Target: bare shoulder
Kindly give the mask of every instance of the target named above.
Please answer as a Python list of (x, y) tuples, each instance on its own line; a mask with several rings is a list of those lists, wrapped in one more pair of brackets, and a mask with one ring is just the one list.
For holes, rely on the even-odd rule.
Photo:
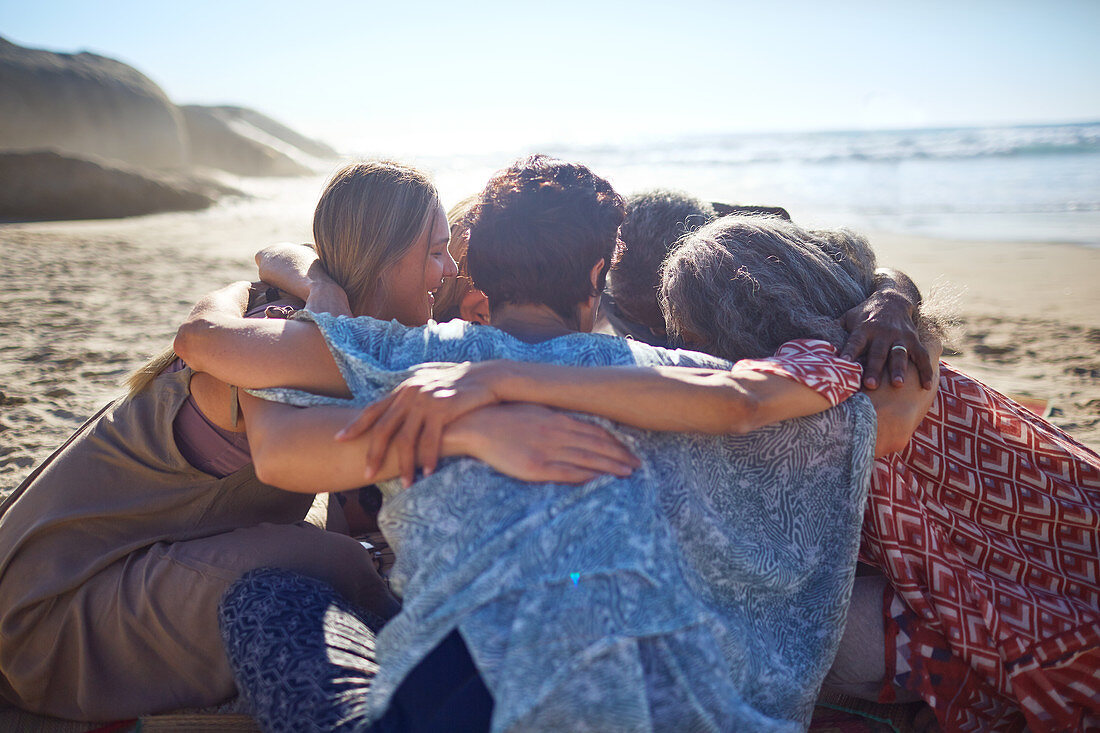
[(244, 421), (238, 419), (237, 425), (233, 425), (233, 404), (234, 398), (231, 386), (206, 372), (195, 372), (192, 376), (190, 382), (190, 392), (198, 408), (205, 417), (221, 429), (237, 432), (244, 432)]

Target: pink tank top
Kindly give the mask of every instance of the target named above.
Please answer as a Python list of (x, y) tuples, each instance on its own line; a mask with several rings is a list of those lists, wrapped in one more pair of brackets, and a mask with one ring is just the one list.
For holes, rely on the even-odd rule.
[[(173, 422), (173, 435), (180, 453), (195, 468), (219, 478), (228, 476), (251, 462), (250, 451), (246, 433), (226, 430), (211, 422), (199, 409), (193, 397), (189, 395), (180, 408)], [(165, 372), (174, 372), (182, 369), (186, 366), (182, 360), (177, 359)]]
[[(189, 395), (182, 405), (173, 422), (173, 434), (178, 448), (185, 459), (195, 468), (219, 478), (226, 477), (252, 462), (246, 433), (223, 429), (209, 420), (198, 407), (193, 397)], [(274, 305), (282, 306), (290, 302), (276, 288), (271, 288), (261, 295), (246, 314), (247, 318), (263, 316), (267, 308)], [(174, 372), (182, 369), (187, 365), (178, 357), (165, 371)]]

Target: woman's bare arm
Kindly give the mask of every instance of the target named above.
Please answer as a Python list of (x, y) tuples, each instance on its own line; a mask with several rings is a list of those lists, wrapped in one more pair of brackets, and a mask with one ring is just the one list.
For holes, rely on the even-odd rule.
[(729, 371), (680, 367), (565, 367), (549, 364), (491, 362), (487, 372), (498, 401), (534, 402), (562, 409), (586, 412), (648, 430), (732, 434), (746, 433), (767, 424), (822, 411), (830, 407), (828, 400), (812, 389), (785, 377), (736, 367)]
[(280, 243), (261, 249), (255, 257), (260, 279), (296, 296), (307, 303), (310, 310), (317, 312), (327, 312), (339, 315), (352, 315), (345, 291), (329, 276), (322, 266), (315, 251), (307, 245)]
[[(658, 367), (648, 374), (616, 375), (617, 368), (603, 369), (601, 374), (559, 373), (556, 378), (526, 370), (526, 364), (521, 368), (527, 373), (500, 381), (505, 399), (536, 402), (566, 409), (592, 413), (643, 429), (733, 434), (748, 432), (769, 424), (822, 411), (832, 406), (827, 399), (814, 390), (788, 378), (747, 369), (716, 373), (673, 367)], [(936, 389), (925, 389), (916, 366), (908, 365), (902, 384), (866, 392), (875, 408), (878, 425), (875, 454), (879, 457), (903, 449), (936, 398)], [(927, 349), (935, 355), (932, 376), (934, 388), (938, 383), (940, 343), (928, 344)]]
[[(435, 465), (442, 430), (450, 421), (474, 408), (501, 402), (526, 402), (597, 415), (642, 429), (720, 434), (744, 433), (775, 422), (820, 412), (832, 406), (818, 391), (786, 377), (735, 366), (731, 371), (670, 367), (625, 368), (621, 367), (593, 368), (547, 364), (492, 361), (483, 363), (424, 368), (380, 401), (366, 409), (336, 437), (344, 439), (368, 432), (374, 438), (367, 456), (367, 465), (378, 465), (382, 449), (395, 448), (407, 463), (417, 461), (429, 468)], [(873, 396), (882, 437), (877, 456), (897, 450), (905, 444), (935, 397), (935, 391), (923, 389), (915, 367), (910, 366), (903, 384)]]
[(227, 383), (247, 388), (290, 387), (333, 396), (346, 397), (351, 395), (318, 328), (305, 321), (277, 319), (248, 319), (243, 316), (248, 302), (248, 283), (240, 282), (204, 296), (178, 330), (173, 346), (177, 354), (194, 370), (206, 372)]
[(820, 412), (830, 407), (830, 402), (814, 390), (786, 377), (746, 369), (714, 370), (679, 367), (580, 367), (548, 364), (492, 361), (423, 368), (387, 396), (364, 411), (338, 435), (343, 440), (367, 433), (372, 437), (367, 456), (367, 466), (378, 466), (384, 449), (393, 447), (407, 464), (416, 461), (430, 470), (435, 464), (443, 428), (452, 420), (482, 406), (504, 402), (525, 402), (592, 414), (644, 429), (718, 434), (743, 433), (774, 422)]
[[(501, 472), (528, 481), (584, 482), (604, 473), (626, 476), (637, 467), (638, 461), (621, 443), (601, 428), (537, 405), (509, 405), (481, 408), (453, 422), (443, 433), (442, 455), (466, 455), (481, 459)], [(401, 476), (407, 487), (414, 479), (415, 465), (403, 465), (395, 450), (385, 451), (377, 469), (368, 471), (365, 459), (369, 438), (365, 436), (341, 444), (332, 440), (333, 433), (350, 419), (355, 409), (342, 407), (298, 408), (242, 394), (241, 405), (247, 424), (252, 458), (259, 479), (286, 490), (315, 493), (356, 488), (370, 482)]]
[[(769, 424), (822, 411), (832, 406), (826, 398), (809, 387), (786, 377), (735, 367), (728, 372), (667, 367), (640, 369), (564, 367), (541, 364), (531, 365), (502, 362), (492, 368), (502, 371), (503, 376), (489, 374), (491, 393), (500, 400), (526, 401), (595, 414), (643, 429), (729, 434), (747, 432)], [(935, 400), (942, 343), (931, 338), (921, 346), (932, 358), (932, 390), (924, 387), (924, 377), (912, 363), (907, 366), (902, 382), (887, 389), (866, 391), (876, 411), (878, 427), (875, 457), (902, 450)]]

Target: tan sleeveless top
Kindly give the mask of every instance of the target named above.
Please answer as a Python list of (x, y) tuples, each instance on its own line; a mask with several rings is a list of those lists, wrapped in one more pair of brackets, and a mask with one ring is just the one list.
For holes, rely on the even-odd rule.
[(192, 369), (187, 369), (159, 376), (135, 398), (117, 400), (92, 419), (14, 491), (0, 510), (0, 643), (33, 619), (35, 605), (80, 586), (99, 571), (127, 555), (158, 542), (174, 542), (209, 536), (265, 522), (287, 524), (304, 519), (315, 496), (281, 490), (258, 481), (251, 464), (221, 480), (192, 467), (177, 450), (172, 431), (173, 419), (187, 396)]

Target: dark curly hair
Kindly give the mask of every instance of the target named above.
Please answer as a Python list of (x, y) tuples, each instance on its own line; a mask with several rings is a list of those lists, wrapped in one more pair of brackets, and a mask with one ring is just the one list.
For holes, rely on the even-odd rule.
[(621, 229), (621, 239), (625, 248), (611, 275), (610, 291), (619, 310), (628, 318), (646, 326), (656, 333), (665, 332), (665, 324), (658, 300), (660, 266), (667, 254), (681, 238), (699, 228), (715, 217), (715, 212), (711, 205), (682, 192), (667, 190), (653, 190), (629, 196), (626, 201), (627, 215)]
[[(488, 296), (491, 308), (506, 304), (543, 304), (571, 323), (576, 322), (578, 304), (603, 290), (608, 270), (617, 259), (619, 248), (618, 231), (625, 215), (624, 202), (607, 181), (582, 164), (570, 163), (542, 155), (536, 155), (520, 160), (492, 177), (481, 194), (469, 218), (470, 234), (467, 265), (474, 284)], [(592, 268), (602, 258), (605, 263), (594, 294), (589, 278)]]

